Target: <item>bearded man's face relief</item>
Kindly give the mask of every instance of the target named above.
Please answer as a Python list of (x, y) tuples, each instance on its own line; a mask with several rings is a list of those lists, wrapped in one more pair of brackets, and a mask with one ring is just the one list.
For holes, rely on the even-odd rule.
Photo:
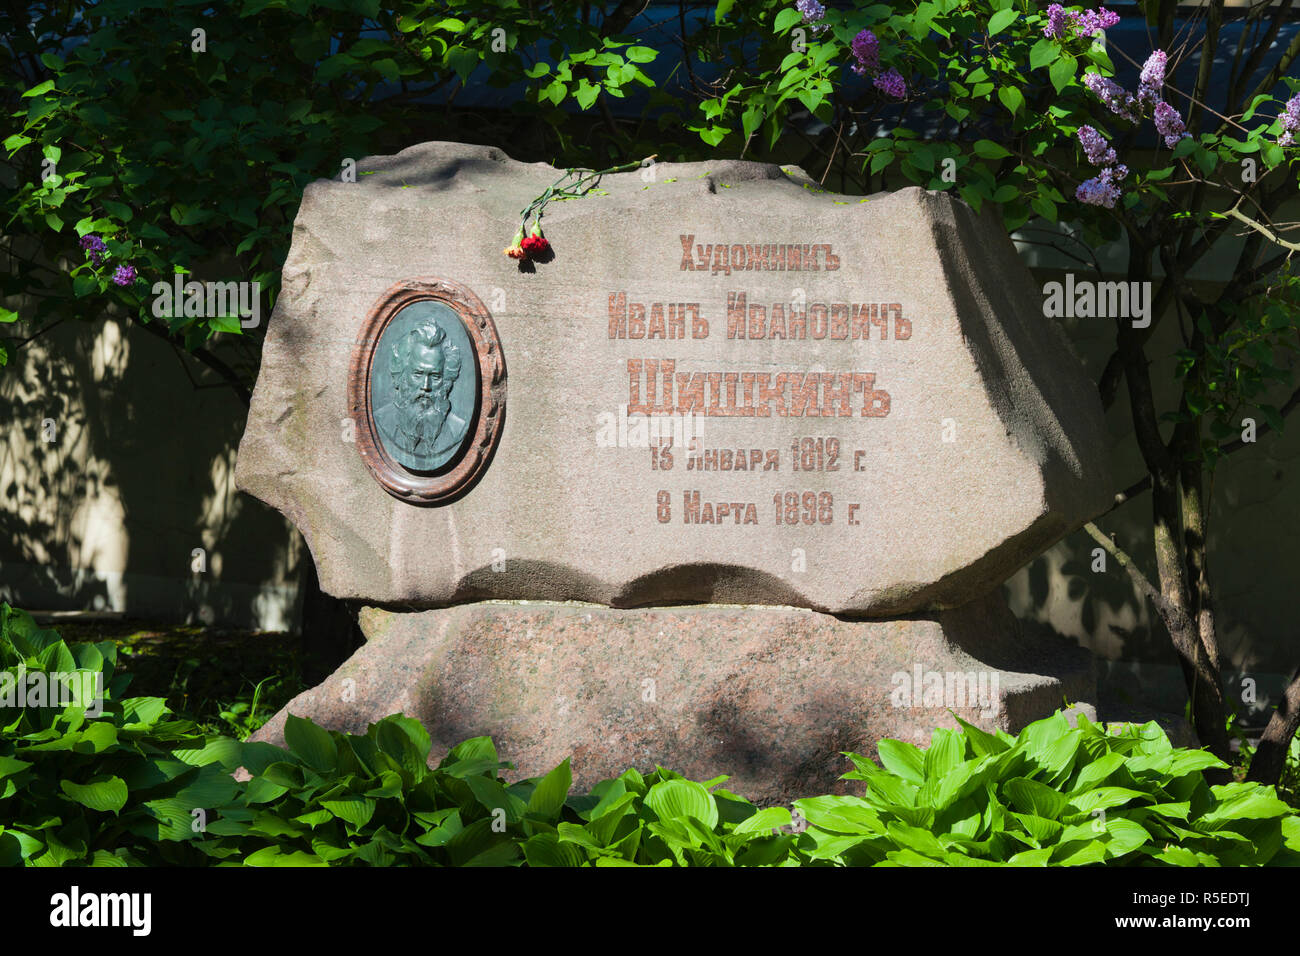
[(436, 321), (425, 321), (401, 335), (389, 353), (389, 370), (392, 386), (391, 401), (377, 410), (376, 420), (390, 450), (405, 466), (417, 469), (436, 468), (447, 460), (459, 445), (467, 430), (466, 418), (454, 412), (451, 393), (463, 366), (460, 351)]
[[(410, 440), (412, 449), (419, 452), (426, 441), (431, 443), (441, 430), (450, 406), (447, 395), (453, 382), (444, 379), (446, 364), (443, 348), (429, 347), (421, 343), (414, 343), (406, 370), (393, 381), (397, 392), (396, 404), (402, 410), (399, 419), (401, 429)], [(413, 339), (419, 332), (412, 334)]]

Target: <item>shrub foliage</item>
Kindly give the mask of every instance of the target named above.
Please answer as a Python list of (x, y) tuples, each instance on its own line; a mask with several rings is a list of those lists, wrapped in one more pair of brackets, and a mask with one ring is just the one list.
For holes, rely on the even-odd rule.
[[(0, 861), (10, 866), (233, 865), (270, 866), (385, 865), (479, 866), (1114, 865), (1247, 865), (1300, 863), (1300, 818), (1267, 786), (1254, 783), (1208, 784), (1201, 772), (1223, 764), (1204, 751), (1175, 748), (1154, 722), (1115, 735), (1084, 719), (1073, 728), (1059, 712), (1014, 736), (961, 723), (960, 730), (937, 730), (927, 750), (893, 739), (879, 743), (880, 763), (850, 753), (864, 795), (822, 795), (762, 809), (720, 786), (727, 777), (700, 783), (658, 766), (646, 776), (634, 769), (575, 794), (568, 760), (543, 777), (508, 782), (494, 745), (487, 736), (466, 740), (430, 768), (431, 737), (417, 721), (397, 714), (373, 724), (364, 736), (331, 732), (292, 716), (285, 725), (286, 749), (203, 732), (157, 697), (124, 697), (127, 677), (116, 673), (112, 643), (69, 645), (21, 611), (0, 604)], [(98, 701), (83, 691), (98, 686)]]

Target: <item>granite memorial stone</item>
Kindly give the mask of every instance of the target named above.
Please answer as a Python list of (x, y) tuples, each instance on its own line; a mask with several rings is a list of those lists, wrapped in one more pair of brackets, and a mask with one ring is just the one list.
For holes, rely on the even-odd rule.
[[(871, 742), (885, 732), (920, 732), (948, 720), (942, 707), (881, 713), (910, 636), (932, 648), (928, 670), (967, 672), (971, 660), (1005, 678), (983, 722), (1009, 726), (1035, 708), (1013, 704), (1028, 679), (1040, 710), (1052, 696), (1087, 694), (1076, 660), (1058, 666), (1001, 610), (1001, 582), (1111, 501), (1100, 403), (999, 222), (946, 195), (912, 188), (860, 199), (821, 191), (801, 171), (756, 163), (669, 164), (605, 177), (598, 193), (545, 210), (552, 261), (518, 263), (500, 253), (523, 208), (557, 177), (550, 165), (516, 163), (494, 148), (431, 142), (360, 163), (358, 182), (316, 181), (305, 191), (235, 473), (239, 486), (284, 512), (302, 529), (327, 592), (389, 609), (362, 617), (371, 641), (350, 664), (372, 676), (368, 703), (343, 714), (323, 691), (288, 708), (340, 727), (405, 707), (445, 743), (458, 734), (499, 733), (517, 742), (532, 773), (568, 748), (587, 755), (574, 771), (588, 781), (642, 759), (678, 765), (704, 752), (745, 765), (754, 794), (780, 795), (801, 782), (742, 752), (741, 729), (758, 698), (740, 696), (730, 737), (704, 716), (749, 664), (785, 702), (753, 725), (772, 728), (777, 711), (808, 739)], [(639, 685), (680, 655), (680, 696), (641, 702)], [(643, 724), (635, 754), (609, 733), (632, 707)], [(683, 635), (739, 629), (710, 656)], [(535, 602), (588, 602), (594, 609), (536, 616)], [(843, 717), (808, 705), (834, 684)], [(590, 706), (547, 715), (538, 700), (589, 701)], [(619, 675), (620, 687), (587, 699), (597, 674)], [(961, 660), (941, 652), (951, 628), (964, 629)], [(574, 666), (529, 668), (531, 648)], [(751, 606), (717, 617), (681, 604)], [(876, 667), (872, 647), (886, 633), (894, 643)], [(852, 678), (827, 680), (833, 657)], [(766, 670), (753, 662), (798, 653)]]

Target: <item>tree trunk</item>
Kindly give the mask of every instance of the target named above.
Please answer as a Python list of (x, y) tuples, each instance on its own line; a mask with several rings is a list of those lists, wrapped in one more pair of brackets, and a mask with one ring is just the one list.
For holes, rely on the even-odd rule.
[(1192, 722), (1198, 738), (1215, 756), (1228, 762), (1231, 755), (1226, 730), (1226, 718), (1219, 671), (1202, 644), (1196, 615), (1189, 599), (1191, 592), (1186, 563), (1179, 547), (1175, 523), (1179, 515), (1177, 490), (1172, 476), (1167, 474), (1153, 478), (1154, 539), (1161, 595), (1164, 599), (1159, 610), (1178, 656), (1191, 701)]
[[(1180, 482), (1180, 462), (1165, 445), (1159, 431), (1147, 360), (1140, 340), (1131, 329), (1121, 325), (1116, 343), (1123, 357), (1136, 439), (1152, 479), (1153, 536), (1159, 596), (1155, 606), (1177, 652), (1191, 701), (1192, 723), (1200, 742), (1221, 760), (1228, 761), (1231, 755), (1226, 732), (1226, 717), (1218, 668), (1205, 649), (1199, 631), (1199, 619), (1185, 547), (1185, 505)], [(1176, 436), (1175, 446), (1181, 452), (1180, 441), (1186, 436)], [(1200, 521), (1199, 502), (1192, 520)], [(1208, 778), (1223, 777), (1223, 773), (1207, 773)]]
[(1300, 671), (1297, 671), (1284, 692), (1282, 700), (1268, 723), (1251, 763), (1248, 780), (1266, 784), (1276, 784), (1279, 780), (1284, 767), (1289, 745), (1300, 727)]

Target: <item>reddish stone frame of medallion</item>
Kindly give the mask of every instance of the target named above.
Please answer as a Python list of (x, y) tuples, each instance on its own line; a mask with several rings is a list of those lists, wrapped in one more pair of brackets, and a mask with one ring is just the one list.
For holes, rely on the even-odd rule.
[[(356, 423), (356, 447), (377, 482), (390, 494), (399, 499), (416, 505), (435, 505), (454, 498), (483, 472), (499, 440), (505, 410), (506, 372), (498, 333), (488, 310), (474, 293), (456, 282), (436, 277), (423, 277), (401, 281), (387, 290), (367, 313), (354, 348), (349, 371), (347, 398), (350, 418)], [(479, 375), (477, 426), (453, 469), (438, 476), (424, 476), (410, 472), (388, 455), (376, 430), (371, 405), (371, 370), (377, 347), (390, 321), (404, 308), (414, 303), (431, 300), (447, 304), (461, 319), (474, 345)]]

